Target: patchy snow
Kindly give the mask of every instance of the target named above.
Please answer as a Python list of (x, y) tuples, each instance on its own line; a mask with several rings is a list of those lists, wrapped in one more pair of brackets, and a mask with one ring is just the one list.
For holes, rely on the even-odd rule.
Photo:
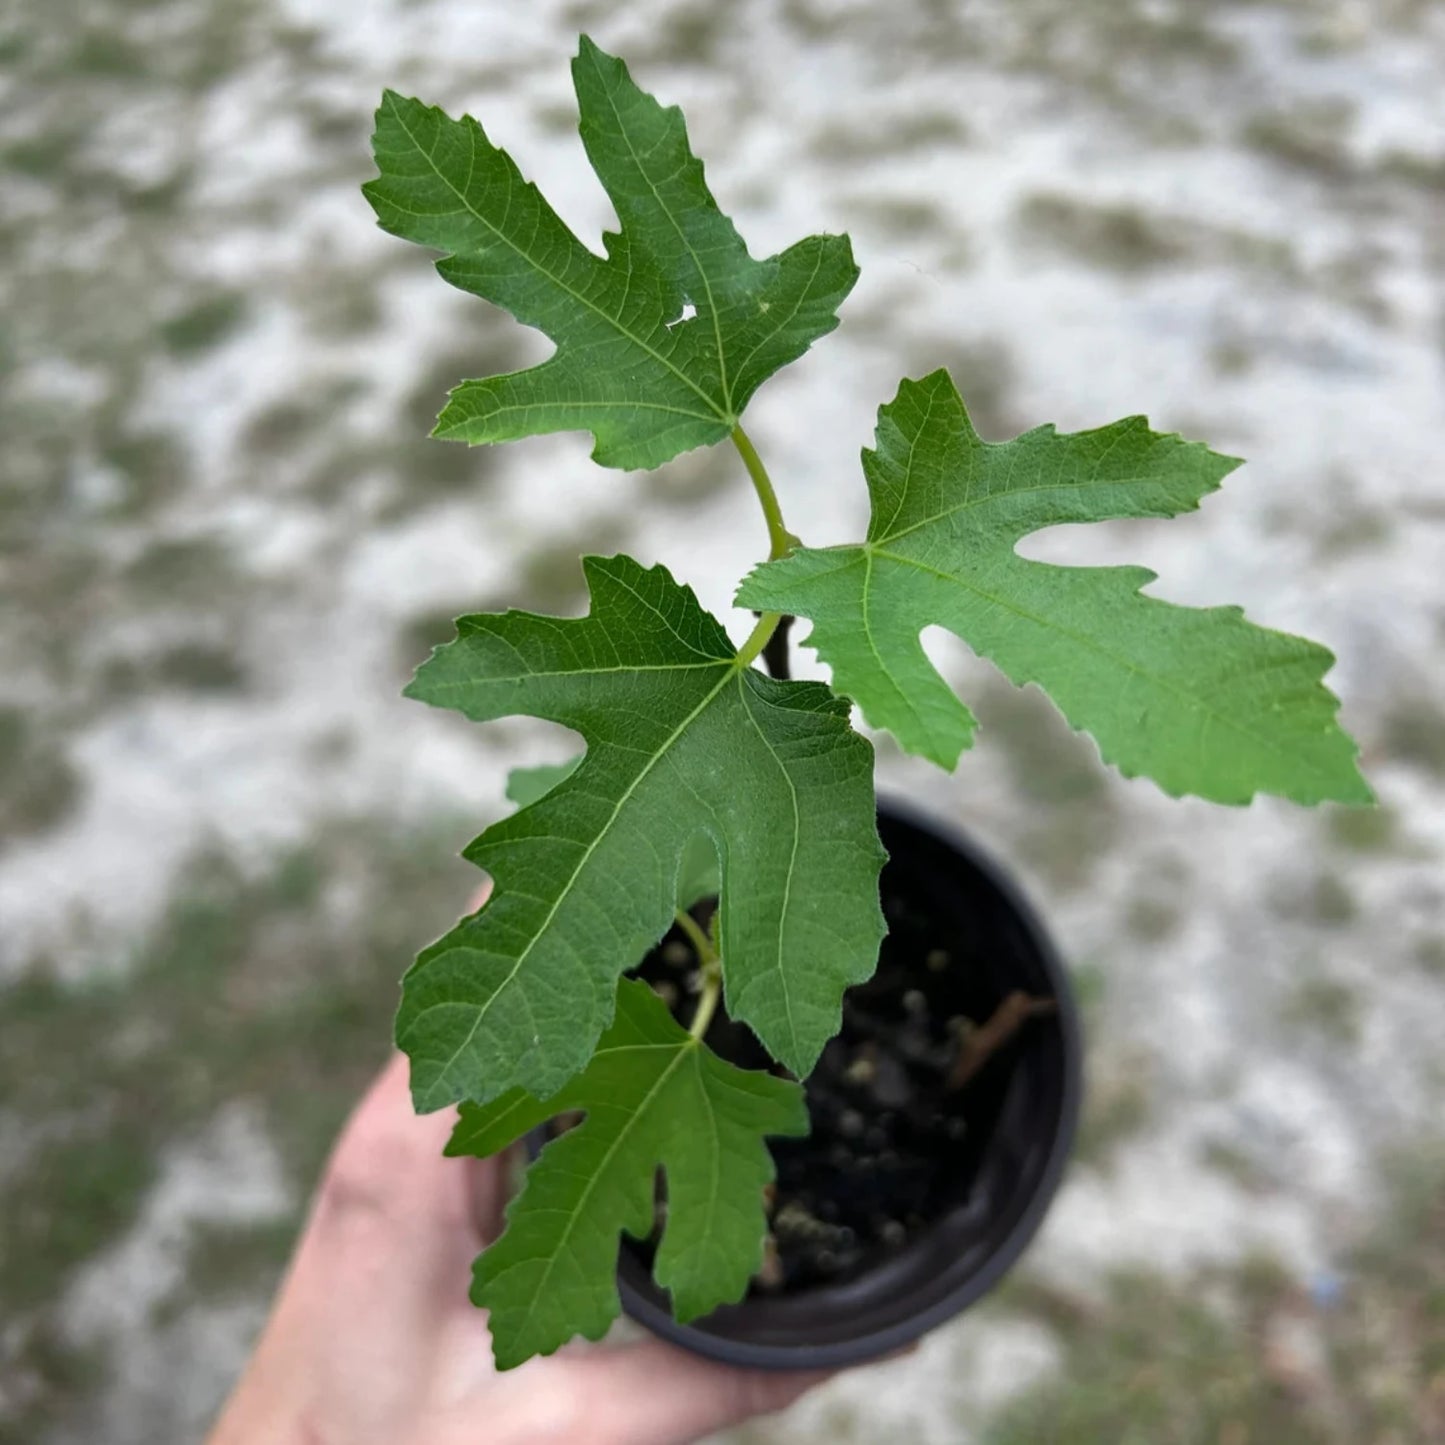
[[(1020, 872), (1071, 959), (1105, 979), (1095, 1046), (1149, 1051), (1158, 1110), (1102, 1167), (1076, 1168), (1030, 1262), (1045, 1274), (1101, 1277), (1122, 1261), (1174, 1270), (1264, 1247), (1301, 1272), (1324, 1269), (1377, 1202), (1368, 1183), (1381, 1150), (1439, 1122), (1445, 982), (1416, 963), (1445, 932), (1445, 777), (1428, 732), (1445, 726), (1445, 495), (1439, 475), (1441, 271), (1437, 189), (1397, 171), (1445, 165), (1439, 13), (1405, 34), (1367, 5), (1209, 7), (1218, 58), (1189, 40), (1097, 75), (1088, 15), (1068, 56), (1048, 58), (1036, 22), (1075, 17), (1068, 4), (879, 7), (855, 0), (760, 6), (714, 32), (676, 0), (626, 6), (286, 1), (257, 23), (257, 43), (200, 89), (116, 82), (108, 120), (65, 165), (101, 165), (142, 191), (189, 167), (195, 177), (169, 217), (149, 222), (139, 201), (98, 205), (26, 176), (15, 188), (22, 263), (0, 285), (24, 344), (4, 413), (11, 466), (64, 477), (38, 542), (0, 557), (0, 584), (30, 582), (34, 557), (85, 547), (91, 577), (120, 575), (158, 539), (215, 539), (236, 571), (235, 587), (137, 602), (117, 583), (93, 600), (75, 580), (6, 615), (7, 693), (34, 703), (86, 785), (65, 821), (0, 853), (0, 977), (48, 951), (69, 977), (120, 966), (199, 841), (258, 857), (338, 814), (495, 813), (505, 766), (560, 753), (555, 729), (474, 729), (400, 698), (402, 634), (419, 617), (512, 597), (548, 540), (612, 533), (643, 561), (665, 560), (740, 637), (749, 621), (729, 604), (764, 540), (739, 466), (685, 507), (653, 504), (682, 471), (644, 478), (594, 468), (584, 435), (474, 453), (478, 483), (430, 498), (387, 449), (422, 426), (406, 411), (440, 359), (506, 337), (477, 302), (437, 282), (426, 257), (379, 233), (358, 193), (370, 110), (385, 83), (479, 114), (590, 246), (616, 221), (567, 125), (566, 65), (579, 17), (665, 99), (683, 101), (711, 182), (758, 256), (814, 230), (850, 230), (863, 273), (838, 332), (760, 393), (747, 418), (794, 528), (818, 545), (856, 536), (867, 511), (856, 458), (899, 378), (949, 364), (975, 407), (1007, 428), (1093, 426), (1134, 411), (1250, 459), (1197, 514), (1165, 522), (1056, 528), (1020, 548), (1041, 561), (1152, 566), (1152, 594), (1193, 605), (1238, 601), (1256, 621), (1317, 636), (1339, 656), (1333, 677), (1396, 835), (1372, 849), (1338, 843), (1328, 819), (1271, 802), (1223, 811), (1108, 777), (1073, 804), (1023, 786), (1076, 741), (1060, 732), (1033, 758), (1003, 724), (948, 779), (882, 746), (879, 781), (972, 828)], [(286, 1205), (269, 1147), (239, 1104), (205, 1141), (177, 1146), (134, 1234), (85, 1268), (63, 1302), (73, 1332), (120, 1350), (105, 1439), (167, 1441), (192, 1434), (255, 1325), (254, 1307), (199, 1308), (157, 1329), (148, 1312), (174, 1288), (190, 1220), (268, 1218)], [(1057, 1353), (1046, 1330), (989, 1316), (943, 1329), (909, 1357), (842, 1379), (754, 1440), (821, 1441), (842, 1410), (872, 1437), (960, 1440), (961, 1424), (1048, 1371)], [(203, 619), (252, 664), (253, 685), (234, 693), (147, 692), (118, 703), (83, 678), (133, 642)], [(113, 413), (130, 432), (173, 433), (185, 458), (184, 483), (142, 517), (107, 521), (127, 480), (96, 441)], [(1099, 258), (1020, 219), (1040, 195), (1121, 214), (1128, 234), (1193, 237), (1183, 259)], [(245, 316), (212, 346), (164, 352), (156, 321), (227, 287), (247, 293)], [(264, 448), (253, 437), (258, 416), (332, 392), (305, 434)], [(1352, 1011), (1335, 1038), (1299, 1010), (1301, 980), (1328, 979)], [(64, 296), (103, 259), (117, 271), (117, 310), (67, 311)], [(1325, 101), (1343, 116), (1334, 138), (1264, 133), (1260, 116), (1296, 121)], [(971, 696), (991, 675), (950, 637), (926, 645)], [(1264, 1193), (1248, 1190), (1206, 1160), (1219, 1139), (1262, 1167)], [(372, 320), (328, 332), (310, 310), (326, 287)], [(934, 140), (887, 143), (917, 117), (942, 118)], [(518, 365), (547, 355), (544, 339), (517, 336)], [(1152, 935), (1130, 924), (1142, 901), (1164, 920)], [(1159, 24), (1194, 7), (1141, 6)]]

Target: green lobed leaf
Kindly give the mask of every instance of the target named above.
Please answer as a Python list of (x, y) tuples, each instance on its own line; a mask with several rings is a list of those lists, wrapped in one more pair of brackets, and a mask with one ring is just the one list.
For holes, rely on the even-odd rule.
[(452, 119), (440, 110), (387, 90), (377, 114), (373, 148), (380, 176), (363, 188), (385, 231), (446, 253), (437, 268), (448, 282), (503, 307), (556, 342), (557, 351), (545, 363), (521, 372), (465, 382), (453, 392), (434, 434), (480, 444), (569, 429), (592, 431), (599, 464), (645, 469), (730, 434), (757, 386), (837, 325), (836, 310), (858, 278), (847, 237), (811, 236), (768, 260), (756, 261), (712, 197), (677, 107), (663, 107), (633, 83), (624, 64), (583, 38), (572, 68), (584, 148), (621, 221), (621, 232), (604, 236), (605, 258), (584, 246), (505, 152), (493, 146), (474, 118)]
[(620, 1312), (615, 1276), (620, 1231), (642, 1239), (654, 1228), (654, 1180), (659, 1167), (667, 1174), (667, 1223), (653, 1269), (658, 1284), (671, 1291), (674, 1313), (683, 1323), (741, 1298), (761, 1262), (766, 1227), (763, 1191), (775, 1174), (764, 1136), (807, 1134), (808, 1120), (802, 1088), (794, 1082), (729, 1065), (681, 1028), (646, 984), (625, 979), (618, 985), (616, 1015), (585, 1071), (545, 1103), (517, 1089), (485, 1105), (465, 1103), (446, 1153), (486, 1157), (561, 1112), (586, 1111), (586, 1120), (547, 1144), (507, 1212), (507, 1230), (475, 1261), (472, 1299), (488, 1311), (496, 1361), (503, 1370), (555, 1349), (577, 1334), (599, 1339)]
[(505, 797), (520, 808), (539, 801), (574, 772), (581, 761), (580, 755), (561, 763), (518, 767), (510, 770), (505, 788)]
[(862, 545), (800, 550), (754, 570), (736, 595), (740, 606), (807, 616), (815, 624), (806, 640), (832, 668), (835, 689), (857, 701), (871, 724), (891, 731), (903, 747), (950, 769), (973, 738), (974, 718), (928, 661), (918, 638), (923, 627), (941, 623), (1017, 682), (1040, 683), (1073, 725), (1094, 735), (1103, 755), (1126, 775), (1149, 775), (1166, 791), (1237, 804), (1265, 791), (1304, 801), (1368, 802), (1372, 795), (1357, 770), (1355, 745), (1336, 722), (1337, 700), (1320, 682), (1334, 658), (1318, 644), (1250, 624), (1237, 607), (1185, 608), (1139, 593), (1156, 575), (1138, 567), (1071, 568), (1028, 561), (1015, 553), (1018, 540), (1043, 527), (1113, 518), (1171, 516), (1191, 509), (1240, 463), (1129, 418), (1092, 431), (1062, 435), (1046, 426), (999, 445), (979, 439), (946, 371), (901, 384), (896, 399), (880, 410), (875, 449), (862, 456), (873, 507), (867, 539)]
[(542, 798), (489, 828), (465, 853), (495, 879), (488, 904), (422, 953), (404, 981), (396, 1042), (411, 1056), (413, 1100), (424, 1111), (467, 1097), (482, 1103), (515, 1086), (545, 1099), (581, 1069), (612, 1015), (616, 980), (660, 938), (673, 916), (683, 858), (694, 835), (704, 833), (718, 861), (721, 887), (718, 932), (728, 1012), (751, 1026), (774, 1057), (802, 1076), (839, 1025), (843, 990), (871, 974), (884, 928), (876, 887), (883, 856), (876, 832), (871, 746), (849, 727), (847, 705), (821, 684), (774, 680), (741, 662), (721, 625), (661, 565), (648, 570), (627, 557), (582, 559), (592, 607), (584, 619), (561, 619), (514, 611), (461, 618), (456, 641), (439, 648), (417, 673), (407, 695), (484, 720), (527, 713), (579, 731), (588, 747), (578, 767)]
[[(694, 834), (685, 846), (678, 871), (676, 907), (685, 911), (703, 899), (716, 896), (720, 888), (717, 855), (707, 834)], [(572, 773), (581, 761), (580, 755), (561, 764), (545, 764), (511, 769), (505, 789), (506, 797), (520, 807), (538, 801)]]

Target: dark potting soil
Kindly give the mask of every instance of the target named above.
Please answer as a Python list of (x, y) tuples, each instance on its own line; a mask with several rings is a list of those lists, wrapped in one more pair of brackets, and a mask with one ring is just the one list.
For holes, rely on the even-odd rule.
[[(790, 1293), (855, 1277), (897, 1251), (966, 1194), (1001, 1111), (1015, 1052), (1032, 1021), (987, 1056), (963, 1086), (950, 1086), (961, 1056), (1003, 1002), (990, 961), (978, 955), (985, 937), (965, 938), (925, 908), (927, 894), (893, 868), (884, 868), (882, 903), (889, 930), (874, 978), (845, 994), (842, 1025), (804, 1086), (812, 1125), (809, 1138), (770, 1140), (778, 1176), (769, 1209), (771, 1231), (763, 1268), (753, 1283), (752, 1294)], [(699, 984), (696, 954), (675, 927), (634, 972), (654, 985), (684, 1025), (692, 1018)], [(741, 1067), (779, 1071), (748, 1028), (731, 1022), (720, 1007), (705, 1038), (710, 1047)], [(624, 1237), (623, 1247), (638, 1253), (650, 1269), (660, 1233), (643, 1242)], [(706, 927), (713, 905), (693, 910)]]

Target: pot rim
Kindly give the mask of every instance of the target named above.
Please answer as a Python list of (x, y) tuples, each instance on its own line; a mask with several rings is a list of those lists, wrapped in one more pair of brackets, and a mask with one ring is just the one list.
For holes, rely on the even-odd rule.
[(617, 1284), (623, 1311), (652, 1332), (698, 1355), (732, 1365), (773, 1370), (832, 1370), (894, 1354), (969, 1307), (992, 1289), (1019, 1258), (1040, 1227), (1061, 1182), (1076, 1135), (1083, 1085), (1082, 1063), (1083, 1039), (1078, 1007), (1065, 965), (1035, 908), (1003, 865), (961, 829), (937, 819), (909, 801), (890, 796), (879, 796), (876, 809), (881, 816), (913, 828), (947, 845), (973, 867), (1008, 905), (1033, 948), (1055, 996), (1063, 1079), (1057, 1124), (1031, 1194), (1013, 1225), (981, 1265), (951, 1290), (897, 1322), (846, 1339), (820, 1344), (767, 1343), (714, 1334), (693, 1324), (680, 1324), (664, 1304), (644, 1294), (619, 1270)]

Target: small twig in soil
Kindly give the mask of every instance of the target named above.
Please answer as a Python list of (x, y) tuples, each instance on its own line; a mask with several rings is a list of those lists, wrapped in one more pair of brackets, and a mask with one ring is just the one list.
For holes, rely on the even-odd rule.
[(1056, 1000), (1031, 996), (1021, 991), (1014, 991), (1005, 997), (985, 1023), (967, 1029), (962, 1035), (959, 1054), (948, 1077), (946, 1088), (952, 1092), (960, 1089), (976, 1076), (995, 1054), (1007, 1045), (1029, 1019), (1054, 1013), (1057, 1008)]
[(784, 1272), (777, 1239), (770, 1231), (765, 1237), (762, 1262), (754, 1278), (761, 1289), (770, 1290), (778, 1290), (784, 1282)]

